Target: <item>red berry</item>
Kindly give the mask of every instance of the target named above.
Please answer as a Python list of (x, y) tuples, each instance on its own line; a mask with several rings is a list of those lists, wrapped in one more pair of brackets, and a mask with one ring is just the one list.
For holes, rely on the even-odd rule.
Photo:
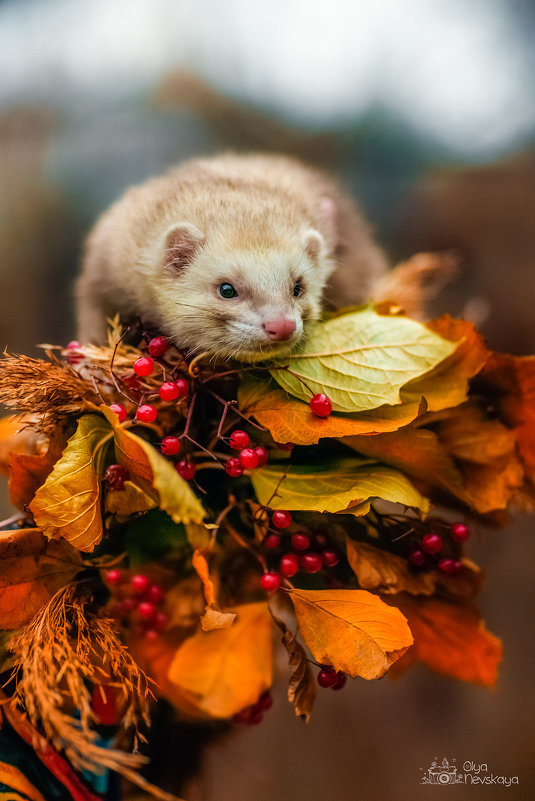
[(317, 547), (321, 548), (325, 548), (329, 544), (329, 540), (327, 536), (323, 533), (314, 533), (314, 543)]
[(151, 374), (154, 368), (154, 363), (152, 359), (148, 356), (142, 356), (135, 361), (133, 365), (133, 369), (135, 374), (141, 377), (145, 377)]
[(297, 550), (307, 550), (310, 545), (310, 538), (306, 532), (297, 532), (291, 536), (291, 541), (292, 547)]
[(463, 523), (458, 522), (452, 524), (450, 531), (451, 538), (456, 542), (462, 543), (466, 541), (470, 536), (470, 531), (467, 525)]
[(272, 522), (275, 527), (279, 529), (285, 529), (290, 525), (292, 520), (291, 515), (288, 511), (284, 510), (277, 510), (273, 512), (272, 518)]
[(153, 585), (148, 589), (147, 596), (146, 594), (147, 599), (153, 603), (158, 604), (163, 600), (164, 596), (164, 592), (161, 586), (157, 585)]
[(184, 459), (179, 462), (176, 466), (177, 471), (181, 477), (185, 480), (191, 480), (194, 476), (196, 472), (196, 468), (195, 464), (191, 462)]
[(180, 393), (179, 389), (176, 382), (164, 382), (159, 389), (159, 396), (161, 400), (166, 401), (171, 401), (175, 400), (179, 397)]
[(345, 673), (339, 670), (336, 675), (336, 682), (332, 686), (332, 690), (338, 690), (342, 689), (345, 685), (347, 681), (347, 677)]
[(120, 464), (111, 464), (106, 470), (104, 474), (104, 479), (110, 489), (117, 490), (124, 490), (124, 482), (128, 479), (129, 475), (128, 470)]
[(149, 581), (148, 577), (144, 574), (135, 574), (131, 580), (131, 584), (133, 589), (136, 594), (144, 594), (147, 590), (149, 586)]
[(244, 466), (240, 461), (238, 457), (231, 457), (226, 461), (225, 469), (228, 475), (232, 477), (237, 477), (243, 474), (244, 470)]
[(81, 343), (78, 341), (72, 340), (74, 341), (71, 341), (67, 344), (66, 349), (71, 350), (75, 350), (81, 347)]
[(329, 688), (333, 686), (337, 680), (337, 675), (336, 671), (332, 668), (323, 668), (318, 674), (317, 678), (317, 682), (321, 688)]
[(237, 450), (241, 450), (243, 448), (247, 448), (250, 442), (249, 435), (245, 431), (241, 430), (236, 430), (230, 435), (229, 442), (230, 447)]
[(190, 388), (189, 383), (184, 379), (178, 378), (175, 383), (178, 389), (178, 398), (181, 399), (187, 396), (189, 392)]
[(426, 557), (423, 551), (419, 549), (415, 549), (409, 553), (408, 559), (411, 565), (415, 567), (423, 567), (426, 562)]
[(337, 552), (333, 550), (328, 549), (321, 552), (320, 556), (322, 560), (323, 565), (327, 567), (335, 567), (339, 562), (339, 556)]
[(289, 578), (293, 576), (297, 572), (299, 565), (298, 559), (296, 555), (289, 553), (291, 554), (286, 554), (281, 558), (280, 565), (280, 573), (285, 577)]
[(155, 607), (153, 603), (146, 601), (144, 601), (139, 604), (138, 608), (138, 612), (141, 617), (146, 620), (151, 620), (154, 616), (156, 611)]
[(70, 352), (66, 354), (67, 361), (71, 364), (76, 364), (83, 360), (84, 358), (83, 354), (79, 353), (76, 353), (77, 349), (81, 347), (80, 343), (77, 341), (72, 341), (68, 343), (66, 349)]
[(438, 553), (441, 549), (442, 545), (442, 538), (437, 534), (433, 533), (429, 533), (424, 535), (422, 539), (422, 548), (426, 553), (430, 554), (434, 554)]
[(453, 572), (454, 568), (455, 560), (448, 558), (441, 558), (438, 564), (438, 567), (440, 571), (449, 575)]
[(145, 639), (150, 642), (154, 642), (159, 639), (159, 635), (157, 631), (153, 629), (147, 629), (144, 634)]
[(127, 615), (133, 611), (137, 606), (137, 601), (132, 597), (127, 597), (120, 602), (118, 606), (119, 612), (123, 615)]
[(117, 569), (112, 569), (107, 571), (106, 576), (106, 581), (110, 584), (118, 584), (121, 579), (121, 571)]
[(245, 469), (255, 469), (258, 465), (259, 459), (254, 449), (250, 448), (244, 448), (240, 453), (238, 458)]
[(256, 704), (250, 707), (246, 721), (247, 725), (257, 725), (262, 722), (263, 716), (261, 708)]
[(332, 405), (328, 396), (323, 393), (316, 394), (310, 401), (309, 405), (312, 412), (317, 416), (323, 418), (328, 417), (332, 411)]
[(307, 573), (313, 574), (319, 572), (322, 568), (322, 560), (319, 554), (315, 553), (309, 553), (303, 555), (302, 559), (304, 568)]
[(268, 461), (268, 453), (266, 449), (260, 446), (259, 446), (254, 449), (256, 454), (258, 458), (258, 467), (263, 467)]
[(251, 707), (247, 707), (239, 712), (234, 714), (232, 718), (232, 721), (237, 724), (246, 724), (248, 721), (251, 709)]
[(153, 620), (153, 624), (157, 630), (161, 630), (165, 628), (168, 624), (169, 620), (166, 614), (162, 613), (163, 612), (158, 612), (155, 616)]
[(118, 404), (112, 404), (109, 408), (117, 415), (120, 423), (126, 419), (127, 414), (126, 410), (122, 405)]
[(261, 694), (258, 700), (257, 705), (262, 711), (267, 711), (272, 707), (273, 703), (273, 699), (270, 691), (268, 690)]
[(462, 562), (458, 560), (454, 560), (453, 564), (451, 568), (451, 575), (457, 575), (462, 571), (463, 567), (463, 566)]
[(180, 440), (176, 437), (172, 436), (167, 436), (162, 440), (161, 447), (161, 452), (165, 455), (173, 456), (179, 453), (181, 446)]
[(278, 589), (280, 584), (279, 576), (273, 572), (266, 572), (261, 576), (260, 580), (260, 584), (263, 589), (267, 591), (274, 591)]
[(131, 372), (125, 376), (121, 379), (123, 384), (130, 389), (135, 392), (139, 392), (141, 388), (139, 380), (133, 372)]
[(151, 357), (155, 357), (155, 358), (163, 356), (167, 350), (168, 346), (168, 340), (162, 336), (158, 336), (151, 339), (148, 344), (148, 351)]
[(136, 418), (141, 422), (148, 423), (152, 422), (156, 419), (157, 415), (157, 411), (155, 407), (147, 404), (139, 406), (136, 412)]
[(271, 550), (277, 549), (280, 545), (280, 536), (277, 534), (269, 534), (264, 538), (263, 543), (265, 548)]

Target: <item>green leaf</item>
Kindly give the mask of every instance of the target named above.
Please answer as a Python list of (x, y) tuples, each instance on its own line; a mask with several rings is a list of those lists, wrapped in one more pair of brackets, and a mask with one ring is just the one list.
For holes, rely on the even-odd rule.
[(334, 411), (350, 413), (374, 409), (384, 404), (395, 405), (401, 403), (400, 390), (408, 382), (430, 371), (454, 352), (458, 344), (443, 339), (423, 325), (406, 317), (379, 315), (371, 307), (360, 311), (342, 315), (315, 326), (307, 340), (305, 352), (293, 355), (285, 367), (270, 369), (271, 374), (282, 387), (301, 400), (308, 401), (315, 393), (327, 393)]
[(79, 418), (77, 430), (69, 440), (65, 449), (45, 482), (37, 491), (29, 507), (38, 526), (49, 539), (64, 538), (79, 550), (88, 552), (92, 550), (102, 537), (102, 524), (100, 498), (100, 479), (102, 474), (105, 448), (101, 447), (107, 439), (111, 437), (111, 429), (108, 423), (98, 415), (88, 414)]
[(380, 499), (418, 508), (426, 512), (430, 506), (428, 500), (422, 496), (402, 473), (368, 460), (345, 459), (315, 467), (300, 465), (271, 465), (251, 473), (251, 479), (259, 502), (274, 509), (301, 510), (336, 513), (341, 512), (364, 514), (369, 510), (368, 499)]

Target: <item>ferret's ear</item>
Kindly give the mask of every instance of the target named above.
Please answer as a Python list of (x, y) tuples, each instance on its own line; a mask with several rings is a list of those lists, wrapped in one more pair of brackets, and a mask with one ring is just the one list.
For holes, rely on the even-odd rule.
[(314, 229), (310, 229), (305, 232), (303, 239), (303, 244), (305, 252), (314, 263), (317, 263), (325, 247), (325, 243), (324, 239), (320, 233)]
[(192, 224), (183, 221), (183, 223), (173, 224), (167, 231), (165, 236), (163, 270), (172, 277), (179, 275), (192, 260), (198, 250), (204, 242), (205, 238), (201, 231)]

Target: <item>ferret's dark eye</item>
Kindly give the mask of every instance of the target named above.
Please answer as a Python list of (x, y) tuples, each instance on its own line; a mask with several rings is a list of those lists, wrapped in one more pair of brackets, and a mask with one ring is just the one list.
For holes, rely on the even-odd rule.
[(304, 291), (304, 287), (301, 281), (297, 281), (293, 289), (293, 295), (294, 297), (298, 297), (302, 295)]
[(220, 296), (226, 299), (233, 298), (237, 296), (238, 294), (234, 287), (228, 283), (222, 283), (219, 287), (219, 292)]

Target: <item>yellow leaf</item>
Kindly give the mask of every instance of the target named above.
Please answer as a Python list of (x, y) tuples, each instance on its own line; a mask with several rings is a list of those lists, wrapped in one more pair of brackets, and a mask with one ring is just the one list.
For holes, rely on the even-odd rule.
[(191, 704), (203, 712), (217, 718), (227, 718), (256, 702), (261, 694), (272, 685), (272, 659), (271, 618), (266, 604), (262, 602), (235, 607), (237, 619), (231, 628), (205, 632), (201, 630), (186, 640), (177, 650), (168, 672), (168, 679)]
[(402, 656), (413, 641), (411, 633), (405, 617), (397, 610), (397, 614), (391, 615), (393, 609), (376, 596), (363, 590), (320, 590), (312, 591), (297, 589), (289, 593), (295, 609), (297, 620), (303, 639), (317, 661), (343, 671), (353, 677), (360, 676), (366, 679), (380, 678), (396, 660)]
[(78, 550), (91, 552), (102, 536), (102, 525), (99, 488), (104, 454), (103, 444), (110, 435), (110, 426), (100, 416), (88, 414), (79, 418), (77, 430), (68, 441), (67, 446), (43, 485), (37, 491), (29, 507), (38, 525), (47, 537), (56, 539), (63, 538), (72, 543)]
[(155, 507), (156, 503), (155, 499), (151, 497), (133, 482), (126, 480), (124, 483), (124, 489), (120, 490), (108, 490), (106, 494), (106, 511), (119, 517), (126, 518), (134, 514), (146, 511)]
[[(402, 473), (366, 460), (346, 459), (327, 465), (308, 466), (300, 465), (270, 465), (252, 473), (251, 478), (259, 503), (274, 509), (303, 510), (334, 513), (347, 511), (365, 514), (370, 505), (362, 502), (377, 498), (419, 508), (425, 511), (430, 507), (428, 502)], [(361, 509), (354, 509), (361, 504)]]
[(117, 460), (126, 467), (130, 475), (148, 495), (155, 498), (159, 507), (168, 513), (175, 523), (201, 523), (205, 513), (199, 501), (186, 482), (179, 475), (173, 465), (147, 441), (119, 425), (117, 416), (107, 406), (100, 406), (101, 410), (113, 427)]
[(48, 541), (40, 530), (35, 528), (0, 532), (0, 629), (13, 630), (24, 625), (47, 603), (57, 590), (64, 586), (82, 567), (80, 555), (74, 548), (64, 541)]
[(453, 353), (455, 345), (432, 332), (425, 326), (406, 317), (381, 315), (370, 307), (359, 311), (340, 315), (317, 325), (308, 336), (305, 351), (291, 356), (285, 369), (272, 368), (270, 372), (278, 383), (294, 396), (307, 402), (314, 393), (326, 393), (330, 398), (334, 411), (350, 413), (373, 409), (385, 404), (396, 405), (402, 402), (400, 390), (408, 382), (427, 373)]

